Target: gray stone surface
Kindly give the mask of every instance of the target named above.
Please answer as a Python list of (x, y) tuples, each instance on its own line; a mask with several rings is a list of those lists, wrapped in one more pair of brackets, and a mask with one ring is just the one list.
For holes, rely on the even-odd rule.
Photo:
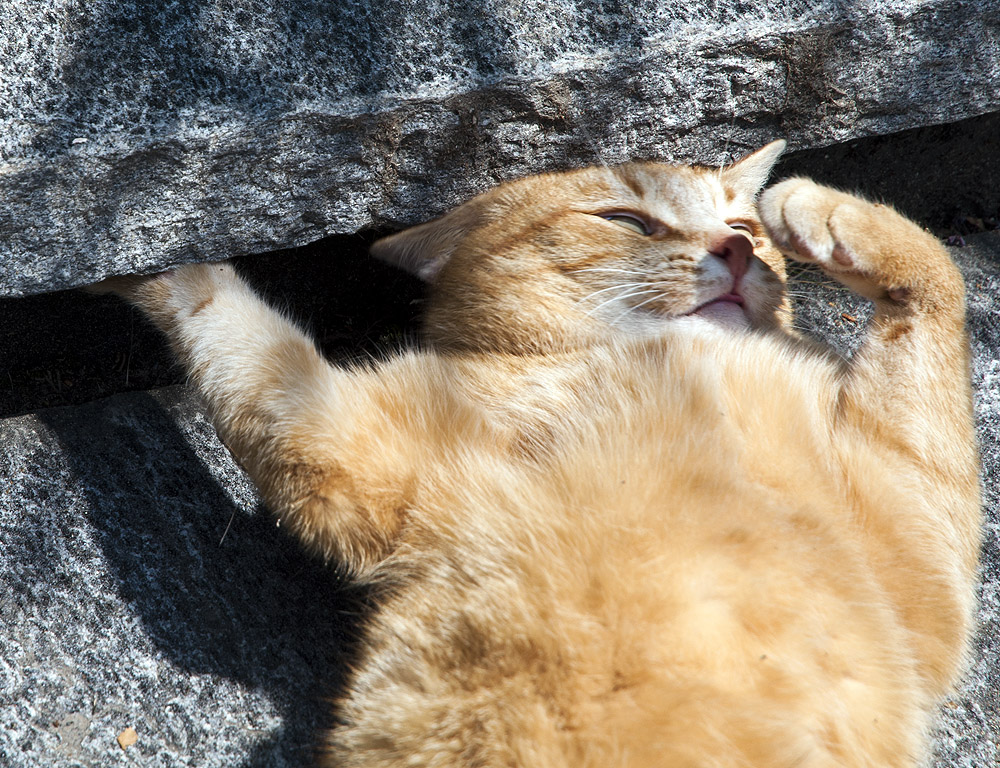
[(437, 214), (498, 180), (550, 168), (641, 156), (712, 161), (780, 135), (799, 149), (967, 117), (1000, 109), (1000, 3), (995, 0), (826, 0), (620, 3), (603, 0), (363, 2), (248, 0), (8, 0), (0, 5), (0, 295), (23, 295), (83, 284), (111, 274), (160, 269), (175, 263), (274, 250), (372, 226), (392, 226)]
[[(0, 764), (11, 768), (132, 766), (211, 768), (303, 765), (326, 718), (324, 697), (333, 693), (349, 654), (350, 627), (364, 604), (329, 572), (303, 557), (259, 507), (257, 496), (219, 441), (191, 392), (179, 387), (117, 396), (83, 406), (50, 409), (0, 422)], [(980, 632), (965, 687), (943, 708), (935, 736), (935, 768), (986, 768), (997, 764), (1000, 729), (1000, 275), (1000, 231), (971, 238), (969, 247), (953, 249), (969, 284), (969, 323), (975, 358), (973, 378), (983, 459), (986, 512)], [(850, 351), (863, 321), (864, 308), (838, 292), (816, 289), (808, 271), (797, 279), (812, 294), (801, 306), (802, 324)], [(114, 739), (127, 727), (135, 727), (139, 741), (124, 752)]]
[[(350, 622), (340, 614), (353, 608), (328, 572), (307, 561), (257, 509), (256, 495), (216, 438), (190, 392), (177, 388), (118, 396), (88, 406), (50, 410), (0, 423), (0, 649), (0, 765), (13, 767), (126, 766), (304, 766), (325, 715), (320, 700), (333, 691), (344, 656), (344, 634)], [(115, 739), (127, 726), (137, 729), (138, 743), (123, 752)]]

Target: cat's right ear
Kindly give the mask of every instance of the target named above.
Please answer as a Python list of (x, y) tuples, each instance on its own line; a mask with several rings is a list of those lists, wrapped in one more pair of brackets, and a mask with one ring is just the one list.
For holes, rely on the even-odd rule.
[(406, 271), (427, 282), (433, 281), (473, 226), (476, 216), (468, 205), (462, 206), (441, 218), (402, 231), (376, 241), (370, 248), (370, 253), (376, 258)]
[(786, 142), (782, 140), (776, 140), (740, 159), (722, 170), (722, 177), (726, 184), (738, 194), (750, 200), (754, 200), (766, 182), (774, 165), (786, 147)]

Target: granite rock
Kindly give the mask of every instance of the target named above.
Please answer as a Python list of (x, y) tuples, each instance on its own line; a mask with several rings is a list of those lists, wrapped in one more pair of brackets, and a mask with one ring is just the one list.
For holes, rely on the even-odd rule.
[(414, 222), (442, 212), (500, 180), (541, 170), (637, 157), (715, 162), (781, 135), (803, 148), (983, 114), (1000, 109), (1000, 15), (997, 0), (818, 0), (667, 3), (588, 0), (365, 2), (246, 0), (9, 0), (0, 6), (0, 295), (25, 295), (89, 283), (111, 274), (151, 271), (179, 263), (290, 248), (330, 235)]
[[(191, 392), (174, 387), (150, 393), (131, 393), (77, 408), (55, 409), (0, 422), (0, 616), (0, 764), (11, 768), (143, 766), (207, 768), (305, 765), (328, 713), (321, 703), (334, 689), (345, 658), (355, 601), (333, 575), (306, 559), (258, 509), (256, 493), (222, 447)], [(115, 739), (128, 727), (136, 728), (138, 742), (124, 750)]]
[[(305, 764), (328, 717), (327, 702), (350, 659), (352, 631), (366, 598), (300, 552), (260, 507), (258, 496), (218, 439), (191, 390), (175, 387), (152, 392), (118, 395), (86, 405), (49, 409), (0, 421), (0, 731), (0, 764), (14, 768), (142, 765), (157, 768), (291, 767)], [(953, 249), (968, 284), (978, 432), (982, 447), (986, 525), (983, 552), (980, 629), (965, 686), (942, 708), (935, 732), (935, 768), (996, 765), (1000, 715), (1000, 249), (1000, 231), (971, 238), (969, 247)], [(865, 306), (836, 291), (816, 287), (808, 272), (796, 279), (810, 294), (799, 306), (800, 325), (850, 353), (865, 320)], [(135, 727), (139, 741), (123, 751), (115, 738), (127, 728)]]

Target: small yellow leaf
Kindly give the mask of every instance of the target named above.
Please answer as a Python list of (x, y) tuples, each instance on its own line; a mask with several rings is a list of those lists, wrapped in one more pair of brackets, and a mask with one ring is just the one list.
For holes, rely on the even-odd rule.
[(117, 736), (117, 740), (120, 746), (123, 750), (136, 743), (138, 739), (137, 731), (132, 727), (128, 727)]

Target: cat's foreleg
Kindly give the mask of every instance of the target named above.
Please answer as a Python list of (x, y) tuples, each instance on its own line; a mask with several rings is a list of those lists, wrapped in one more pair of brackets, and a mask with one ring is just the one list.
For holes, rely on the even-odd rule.
[(932, 236), (893, 210), (801, 179), (791, 179), (764, 192), (759, 203), (761, 217), (775, 245), (790, 258), (818, 264), (825, 273), (874, 302), (874, 313), (863, 343), (845, 367), (830, 428), (831, 457), (848, 482), (847, 512), (869, 554), (874, 570), (910, 633), (919, 669), (931, 696), (948, 691), (961, 671), (974, 614), (974, 582), (980, 538), (980, 499), (970, 380), (970, 357), (965, 327), (964, 287), (961, 275), (945, 249)]
[(775, 245), (787, 256), (798, 261), (816, 263), (830, 276), (874, 302), (874, 314), (863, 344), (848, 365), (840, 397), (840, 415), (893, 451), (919, 464), (928, 487), (940, 495), (954, 520), (966, 563), (971, 567), (978, 550), (978, 481), (970, 382), (970, 353), (965, 329), (964, 280), (945, 249), (934, 237), (892, 209), (801, 179), (791, 179), (766, 190), (759, 202), (760, 215)]
[(309, 338), (288, 319), (265, 304), (228, 264), (197, 264), (150, 277), (117, 279), (106, 286), (141, 308), (167, 336), (190, 380), (207, 403), (219, 435), (250, 475), (275, 513), (308, 547), (361, 571), (385, 553), (398, 527), (408, 471), (391, 424), (382, 419), (365, 373), (338, 369), (325, 362)]

